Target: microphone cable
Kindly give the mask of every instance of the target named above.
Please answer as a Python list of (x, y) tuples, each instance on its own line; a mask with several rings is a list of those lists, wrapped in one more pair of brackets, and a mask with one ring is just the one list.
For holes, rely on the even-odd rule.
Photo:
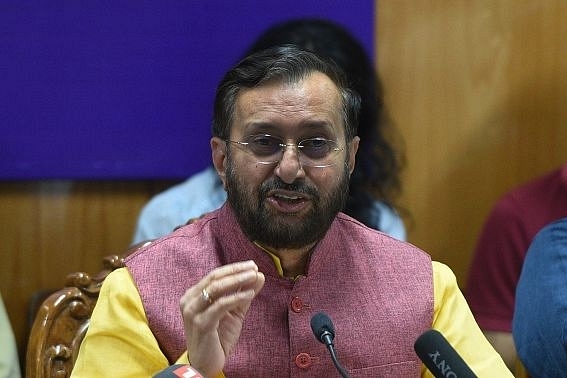
[(324, 312), (318, 312), (311, 319), (311, 328), (317, 340), (324, 344), (327, 348), (331, 356), (334, 366), (343, 378), (350, 378), (345, 368), (339, 362), (333, 343), (335, 332), (333, 324), (330, 318)]

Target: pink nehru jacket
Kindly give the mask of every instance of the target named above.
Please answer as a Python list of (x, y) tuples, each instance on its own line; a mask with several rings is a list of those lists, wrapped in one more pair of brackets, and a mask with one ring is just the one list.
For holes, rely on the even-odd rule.
[(253, 259), (266, 277), (265, 286), (249, 309), (238, 344), (226, 363), (224, 372), (227, 377), (271, 376), (312, 377), (337, 376), (336, 371), (325, 347), (315, 339), (310, 328), (311, 315), (320, 311), (326, 312), (333, 321), (336, 331), (335, 344), (339, 358), (352, 377), (419, 376), (421, 364), (413, 350), (413, 343), (420, 334), (431, 327), (433, 312), (433, 281), (431, 260), (427, 254), (413, 246), (366, 227), (348, 216), (339, 214), (326, 235), (313, 250), (306, 275), (294, 281), (279, 276), (271, 258), (247, 239), (241, 230), (228, 204), (200, 220), (158, 240), (127, 258), (126, 263), (138, 288), (152, 331), (165, 355), (173, 363), (186, 349), (182, 319), (178, 302), (185, 291), (213, 268), (237, 261)]

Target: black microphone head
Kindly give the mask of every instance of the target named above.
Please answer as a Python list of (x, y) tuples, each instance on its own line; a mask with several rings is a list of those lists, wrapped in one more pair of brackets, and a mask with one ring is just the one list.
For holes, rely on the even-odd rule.
[(312, 316), (310, 324), (311, 324), (311, 329), (317, 340), (326, 346), (330, 353), (333, 363), (343, 378), (347, 378), (349, 377), (348, 373), (345, 369), (339, 362), (334, 349), (333, 341), (335, 336), (335, 332), (333, 324), (331, 320), (328, 315), (323, 312), (319, 312)]
[(315, 336), (320, 342), (324, 343), (322, 336), (326, 334), (331, 336), (331, 340), (334, 339), (335, 333), (334, 327), (332, 322), (328, 315), (323, 312), (319, 312), (312, 316), (311, 321), (311, 328)]
[(435, 377), (476, 377), (476, 376), (454, 348), (450, 344), (440, 332), (434, 329), (430, 329), (419, 336), (414, 345), (414, 349), (419, 358)]

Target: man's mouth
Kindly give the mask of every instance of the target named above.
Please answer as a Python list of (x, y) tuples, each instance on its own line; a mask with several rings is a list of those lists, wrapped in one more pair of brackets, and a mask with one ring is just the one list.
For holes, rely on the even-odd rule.
[(277, 191), (270, 194), (267, 199), (270, 204), (279, 211), (285, 213), (296, 213), (303, 210), (308, 206), (310, 202), (307, 196), (300, 193), (284, 192)]
[(304, 198), (296, 195), (277, 194), (274, 194), (274, 197), (279, 200), (288, 201), (292, 202), (295, 201), (301, 200)]

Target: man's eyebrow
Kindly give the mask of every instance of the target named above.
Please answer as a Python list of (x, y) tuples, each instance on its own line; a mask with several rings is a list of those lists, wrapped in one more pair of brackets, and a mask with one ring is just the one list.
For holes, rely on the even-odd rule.
[(342, 133), (341, 129), (333, 126), (333, 123), (325, 120), (306, 120), (301, 123), (300, 132), (307, 133), (321, 133), (321, 137), (322, 136), (329, 138), (334, 138), (339, 137)]
[(245, 130), (250, 131), (252, 131), (256, 133), (260, 133), (264, 132), (268, 134), (271, 132), (277, 131), (279, 128), (274, 124), (269, 122), (265, 122), (263, 121), (257, 122), (253, 121), (245, 125)]
[[(328, 134), (335, 134), (340, 133), (340, 130), (336, 130), (333, 126), (331, 122), (324, 120), (318, 120), (308, 119), (300, 122), (298, 132), (324, 132)], [(275, 123), (263, 121), (252, 121), (245, 125), (245, 132), (257, 134), (259, 133), (272, 134), (276, 135), (282, 133), (282, 128)]]
[(332, 131), (334, 130), (331, 123), (327, 121), (321, 120), (307, 120), (303, 122), (302, 121), (301, 126), (306, 126), (315, 129), (323, 129), (327, 130)]

